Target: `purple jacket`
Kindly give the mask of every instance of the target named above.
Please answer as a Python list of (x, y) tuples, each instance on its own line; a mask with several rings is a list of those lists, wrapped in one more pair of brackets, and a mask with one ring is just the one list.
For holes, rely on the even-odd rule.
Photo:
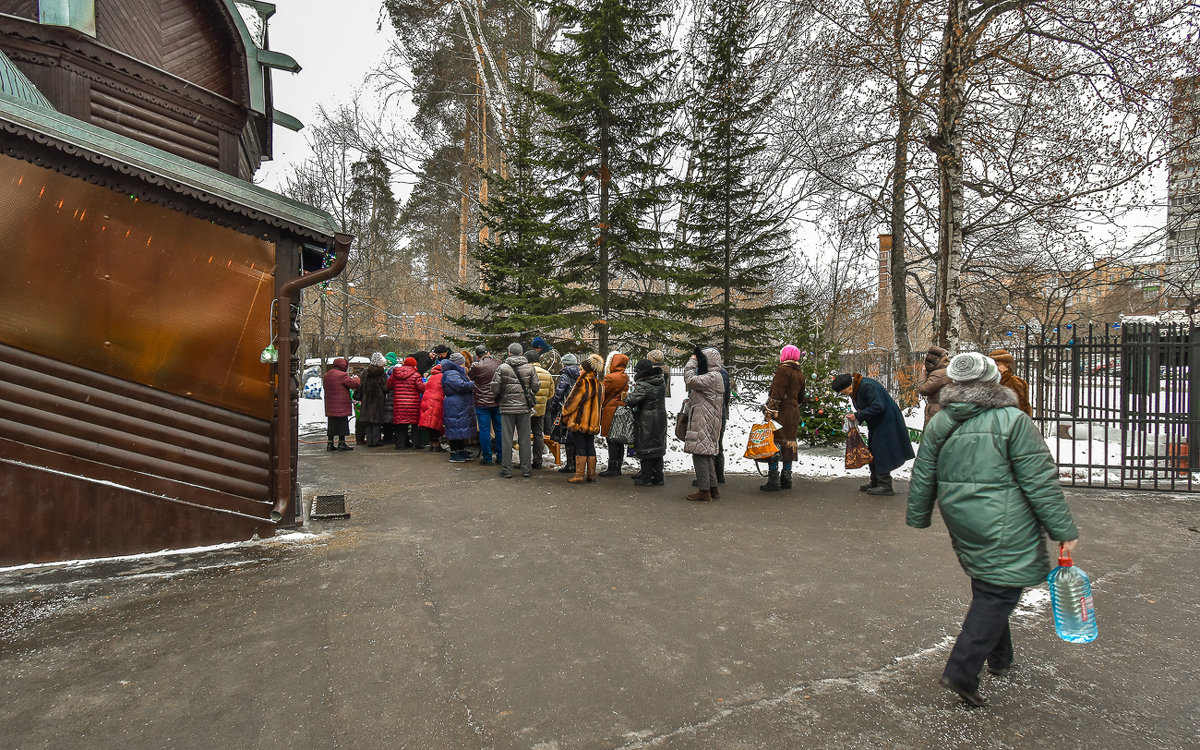
[(353, 415), (354, 411), (349, 390), (360, 387), (360, 379), (356, 376), (348, 375), (348, 361), (343, 358), (336, 358), (323, 377), (324, 399), (325, 412), (327, 417), (348, 417)]

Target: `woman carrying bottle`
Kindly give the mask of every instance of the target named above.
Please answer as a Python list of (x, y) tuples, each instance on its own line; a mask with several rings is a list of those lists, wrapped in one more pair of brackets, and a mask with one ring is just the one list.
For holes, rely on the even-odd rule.
[(1045, 543), (1046, 533), (1069, 551), (1074, 549), (1078, 533), (1059, 483), (1057, 467), (1038, 428), (1017, 406), (1016, 393), (1000, 384), (1000, 375), (993, 361), (974, 351), (953, 356), (946, 371), (952, 383), (943, 388), (940, 398), (943, 407), (928, 424), (913, 468), (907, 511), (907, 525), (927, 529), (936, 500), (961, 566), (971, 579), (972, 601), (939, 683), (976, 707), (987, 702), (978, 692), (979, 674), (985, 663), (990, 674), (1001, 677), (1013, 664), (1013, 650), (1008, 619), (1024, 588), (1044, 582), (1052, 567)]

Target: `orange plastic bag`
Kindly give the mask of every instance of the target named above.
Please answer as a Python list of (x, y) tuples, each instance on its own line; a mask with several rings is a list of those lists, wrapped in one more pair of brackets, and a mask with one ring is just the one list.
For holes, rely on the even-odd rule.
[(845, 468), (850, 469), (861, 468), (871, 463), (874, 459), (873, 455), (865, 443), (857, 427), (853, 425), (848, 431), (847, 443), (845, 454)]
[(773, 436), (776, 428), (771, 422), (754, 424), (750, 430), (748, 442), (744, 457), (750, 459), (758, 461), (767, 460), (777, 455), (779, 450), (774, 441)]

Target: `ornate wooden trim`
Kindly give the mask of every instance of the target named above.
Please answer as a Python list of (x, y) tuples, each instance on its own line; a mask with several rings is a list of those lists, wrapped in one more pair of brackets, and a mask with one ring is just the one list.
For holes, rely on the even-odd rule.
[(327, 236), (292, 222), (210, 194), (201, 189), (183, 184), (49, 136), (32, 133), (19, 125), (0, 119), (0, 153), (38, 165), (160, 205), (277, 243), (285, 236), (299, 237), (324, 245), (329, 241)]

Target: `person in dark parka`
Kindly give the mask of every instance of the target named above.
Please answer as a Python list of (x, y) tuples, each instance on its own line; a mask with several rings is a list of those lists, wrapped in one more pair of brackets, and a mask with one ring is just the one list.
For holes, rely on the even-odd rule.
[(424, 378), (428, 375), (434, 363), (434, 359), (429, 351), (418, 351), (408, 356), (416, 361), (415, 367), (419, 374)]
[(868, 446), (875, 459), (870, 465), (870, 482), (859, 489), (873, 495), (891, 496), (895, 494), (892, 484), (891, 472), (915, 457), (902, 412), (883, 386), (877, 381), (856, 373), (836, 375), (831, 385), (834, 390), (850, 397), (856, 410), (847, 416), (850, 421), (865, 424), (868, 428)]
[(474, 384), (464, 367), (466, 359), (461, 353), (453, 353), (439, 364), (442, 369), (443, 413), (443, 424), (445, 435), (450, 444), (452, 451), (449, 461), (459, 463), (469, 461), (470, 457), (465, 449), (467, 443), (476, 433), (476, 419), (474, 403)]
[(634, 444), (635, 452), (642, 465), (640, 476), (634, 483), (638, 486), (664, 485), (663, 468), (667, 435), (667, 415), (665, 403), (665, 379), (661, 369), (648, 359), (641, 359), (635, 367), (635, 384), (624, 402), (632, 409), (635, 419)]
[(392, 418), (391, 411), (388, 407), (386, 386), (387, 380), (385, 368), (386, 360), (381, 352), (375, 352), (361, 379), (361, 384), (358, 392), (362, 411), (362, 419), (366, 426), (366, 444), (368, 448), (383, 446), (382, 430), (384, 424), (391, 424)]
[[(581, 368), (576, 355), (568, 353), (561, 357), (562, 370), (557, 377), (554, 393), (547, 404), (546, 421), (551, 430), (556, 421), (561, 417), (564, 404), (570, 392), (580, 375)], [(564, 466), (557, 471), (560, 473), (575, 473), (575, 446), (573, 441), (568, 439), (564, 445), (565, 453)]]

